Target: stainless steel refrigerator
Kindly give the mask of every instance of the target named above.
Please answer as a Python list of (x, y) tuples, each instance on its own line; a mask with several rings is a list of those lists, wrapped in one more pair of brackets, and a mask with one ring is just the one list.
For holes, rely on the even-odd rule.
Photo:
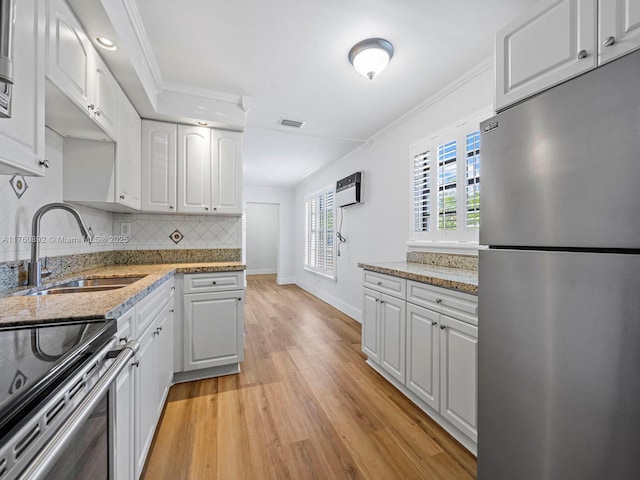
[(478, 480), (539, 480), (640, 479), (640, 52), (636, 52), (560, 85), (507, 110), (481, 124), (482, 183), (480, 243), (489, 247), (479, 253)]

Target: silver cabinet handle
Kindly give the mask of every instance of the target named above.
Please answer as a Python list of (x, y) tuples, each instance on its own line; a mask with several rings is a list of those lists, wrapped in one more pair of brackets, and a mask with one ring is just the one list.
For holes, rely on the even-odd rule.
[(238, 301), (242, 301), (242, 298), (240, 297), (238, 297)]
[(614, 36), (609, 36), (603, 41), (602, 45), (605, 47), (609, 47), (615, 44), (616, 40)]
[(131, 366), (136, 366), (134, 367), (139, 368), (139, 364), (140, 364), (139, 360), (137, 360), (133, 362), (132, 361)]
[(381, 280), (380, 282), (379, 280), (377, 283), (378, 286), (381, 286), (382, 284)]
[(386, 302), (383, 300), (381, 300), (380, 303), (383, 304)]
[(39, 161), (39, 165), (43, 166), (45, 168), (50, 168), (50, 163), (48, 159), (44, 159)]
[(101, 111), (98, 107), (98, 109), (96, 109), (95, 114), (96, 116), (100, 116), (101, 115)]
[(121, 343), (125, 343), (125, 344), (129, 342), (129, 337), (128, 335), (120, 338), (119, 337), (119, 342)]
[(120, 197), (121, 200), (124, 200), (125, 199), (125, 195), (123, 194), (121, 194)]
[(432, 322), (432, 326), (436, 326), (438, 323), (439, 322), (433, 321)]
[(209, 210), (209, 206), (206, 206), (204, 207), (207, 212)]
[(440, 328), (442, 330), (446, 329), (447, 327), (445, 325), (441, 325)]
[(379, 299), (375, 299), (376, 303), (380, 302), (379, 301)]
[(174, 209), (174, 205), (170, 204), (169, 207), (169, 209)]
[(583, 49), (578, 52), (577, 58), (579, 59), (583, 59), (587, 57), (588, 55), (587, 51)]
[(217, 209), (217, 207), (213, 207), (213, 210), (216, 211)]
[(216, 283), (218, 282), (214, 281), (213, 280), (212, 285), (216, 285)]
[(153, 336), (156, 336), (160, 334), (161, 333), (157, 330), (153, 332)]
[(438, 298), (435, 300), (438, 304), (442, 303), (442, 299)]
[(90, 104), (86, 107), (90, 110), (94, 110), (95, 109), (95, 105), (94, 104)]

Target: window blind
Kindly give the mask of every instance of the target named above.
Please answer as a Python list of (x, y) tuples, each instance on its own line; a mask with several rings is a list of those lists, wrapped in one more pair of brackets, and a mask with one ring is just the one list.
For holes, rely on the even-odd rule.
[(305, 268), (325, 275), (334, 276), (334, 195), (332, 188), (318, 193), (307, 199), (305, 203)]

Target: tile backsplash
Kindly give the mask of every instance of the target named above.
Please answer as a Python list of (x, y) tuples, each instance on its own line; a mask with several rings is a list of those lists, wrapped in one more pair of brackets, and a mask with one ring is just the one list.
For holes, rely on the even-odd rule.
[[(40, 257), (82, 254), (130, 250), (240, 249), (242, 242), (242, 217), (229, 216), (168, 215), (113, 213), (74, 204), (86, 223), (100, 240), (91, 244), (84, 242), (74, 218), (68, 212), (57, 210), (48, 211), (41, 219), (41, 236), (47, 241), (40, 244)], [(24, 177), (28, 187), (21, 198), (17, 197), (10, 183), (12, 176), (0, 174), (0, 261), (13, 266), (11, 262), (19, 262), (29, 258), (31, 245), (28, 240), (31, 233), (31, 221), (36, 210), (45, 204), (63, 201), (63, 138), (47, 128), (46, 133), (46, 157), (51, 164), (44, 177)], [(130, 234), (124, 243), (120, 237), (122, 223), (128, 224)], [(176, 235), (177, 243), (170, 236), (177, 230), (181, 235)]]
[[(114, 214), (113, 227), (114, 236), (120, 235), (123, 223), (128, 225), (130, 232), (128, 242), (118, 245), (117, 249), (128, 250), (185, 249), (204, 248), (208, 249), (229, 248), (241, 248), (242, 217), (178, 215), (137, 214)], [(181, 234), (172, 239), (172, 233), (177, 231)]]

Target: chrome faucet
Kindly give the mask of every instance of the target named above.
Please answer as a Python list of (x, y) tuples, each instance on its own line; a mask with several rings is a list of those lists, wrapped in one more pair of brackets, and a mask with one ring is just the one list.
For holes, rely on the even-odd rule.
[(42, 216), (47, 212), (54, 209), (60, 209), (68, 211), (73, 215), (77, 222), (84, 240), (90, 243), (93, 239), (93, 234), (90, 228), (87, 228), (78, 211), (69, 205), (62, 203), (51, 203), (43, 206), (36, 211), (32, 220), (31, 243), (31, 258), (28, 267), (28, 285), (35, 286), (40, 286), (43, 272), (39, 257), (40, 237), (40, 221)]

